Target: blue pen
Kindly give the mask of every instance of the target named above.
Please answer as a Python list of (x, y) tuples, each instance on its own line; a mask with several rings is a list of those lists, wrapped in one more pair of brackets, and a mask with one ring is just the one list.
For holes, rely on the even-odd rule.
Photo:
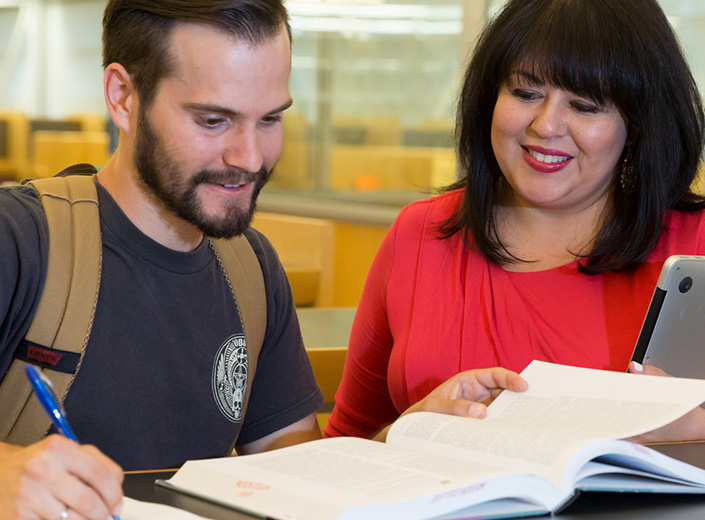
[[(51, 382), (31, 365), (26, 365), (26, 372), (35, 394), (38, 400), (50, 417), (54, 425), (59, 432), (69, 439), (77, 443), (79, 442), (76, 436), (67, 421), (65, 411), (56, 394)], [(113, 520), (120, 520), (119, 516), (112, 516)]]

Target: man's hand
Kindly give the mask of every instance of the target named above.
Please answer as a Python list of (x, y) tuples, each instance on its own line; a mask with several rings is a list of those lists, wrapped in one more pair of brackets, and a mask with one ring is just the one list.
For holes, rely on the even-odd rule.
[[(452, 415), (479, 418), (483, 418), (487, 412), (487, 406), (505, 389), (521, 392), (528, 388), (528, 383), (518, 374), (503, 368), (490, 368), (470, 370), (457, 374), (440, 385), (420, 401), (408, 408), (402, 415), (420, 411), (428, 411)], [(388, 427), (375, 435), (374, 440), (385, 441)]]
[(80, 445), (59, 435), (52, 435), (26, 448), (0, 443), (0, 520), (11, 520), (38, 519), (55, 520), (61, 518), (64, 511), (68, 511), (67, 519), (84, 519), (105, 520), (112, 515), (119, 515), (121, 505), (123, 472), (120, 467), (93, 446)]
[[(629, 439), (635, 442), (645, 443), (649, 443), (673, 441), (682, 441), (705, 440), (705, 409), (698, 407), (692, 411), (673, 422), (660, 428)], [(652, 365), (642, 365), (638, 363), (630, 362), (628, 369), (630, 373), (668, 377), (673, 377), (666, 372)]]

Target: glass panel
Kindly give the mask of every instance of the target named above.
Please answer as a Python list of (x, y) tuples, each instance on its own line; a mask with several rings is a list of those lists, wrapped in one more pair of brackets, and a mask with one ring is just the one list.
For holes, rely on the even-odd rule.
[(286, 113), (284, 149), (272, 183), (274, 187), (357, 194), (368, 194), (398, 191), (419, 191), (454, 180), (454, 157), (452, 145), (452, 120), (456, 93), (463, 14), (460, 0), (425, 2), (396, 0), (392, 3), (372, 2), (288, 2), (294, 39), (291, 87), (295, 105)]
[[(430, 188), (454, 180), (455, 163), (452, 145), (452, 124), (463, 55), (476, 37), (478, 11), (492, 17), (507, 0), (287, 0), (294, 37), (291, 86), (295, 104), (286, 114), (284, 149), (269, 191), (291, 191), (325, 197), (333, 196), (380, 201), (419, 198)], [(21, 111), (32, 117), (65, 118), (80, 111), (106, 115), (100, 78), (100, 20), (106, 0), (5, 0), (6, 7), (0, 8), (0, 109)], [(701, 0), (659, 0), (680, 37), (701, 91), (705, 92), (705, 35), (705, 3)]]
[(705, 54), (701, 51), (705, 46), (705, 3), (701, 0), (659, 0), (660, 4), (678, 35), (685, 53), (701, 92), (705, 94)]

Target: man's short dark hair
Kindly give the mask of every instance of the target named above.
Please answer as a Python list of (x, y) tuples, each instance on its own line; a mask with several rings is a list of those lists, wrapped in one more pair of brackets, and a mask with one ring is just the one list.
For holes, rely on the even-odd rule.
[(141, 104), (146, 108), (152, 103), (159, 81), (172, 72), (172, 65), (169, 53), (171, 35), (175, 26), (180, 23), (195, 23), (213, 27), (252, 44), (258, 44), (277, 35), (284, 27), (291, 38), (288, 14), (281, 0), (110, 0), (104, 12), (103, 21), (103, 68), (112, 63), (118, 63), (125, 67), (135, 85)]

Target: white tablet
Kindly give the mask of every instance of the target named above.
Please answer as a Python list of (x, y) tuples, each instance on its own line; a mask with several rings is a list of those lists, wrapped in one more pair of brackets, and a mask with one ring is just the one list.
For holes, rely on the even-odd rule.
[(632, 360), (642, 363), (656, 366), (675, 376), (705, 379), (705, 256), (674, 255), (668, 258), (664, 264), (654, 292), (633, 353)]

